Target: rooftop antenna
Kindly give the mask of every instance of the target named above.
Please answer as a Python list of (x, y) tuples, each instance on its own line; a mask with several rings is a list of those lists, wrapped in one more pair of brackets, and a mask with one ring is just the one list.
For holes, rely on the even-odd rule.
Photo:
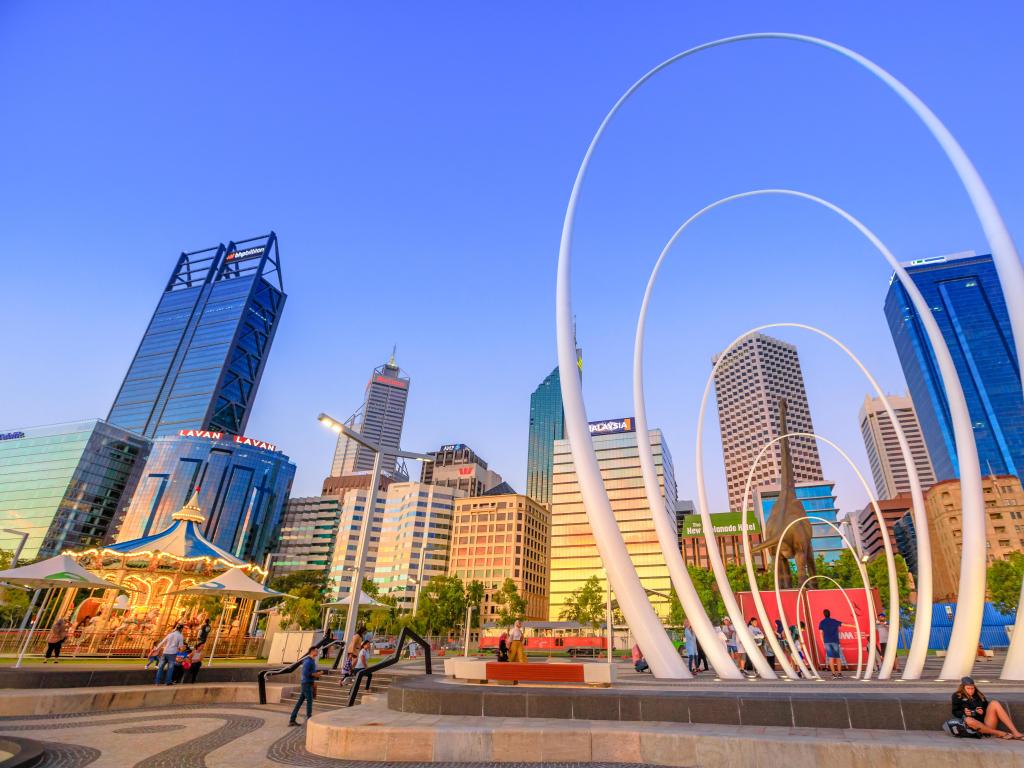
[(397, 344), (394, 344), (391, 356), (389, 362), (389, 366), (395, 366), (395, 358), (397, 350)]

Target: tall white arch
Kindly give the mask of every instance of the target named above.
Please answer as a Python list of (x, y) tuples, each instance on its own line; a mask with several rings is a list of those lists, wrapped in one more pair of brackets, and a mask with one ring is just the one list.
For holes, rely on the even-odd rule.
[[(737, 338), (721, 354), (706, 382), (697, 426), (696, 465), (698, 484), (698, 509), (701, 515), (710, 563), (728, 612), (737, 628), (737, 633), (747, 652), (754, 643), (753, 638), (737, 624), (735, 614), (739, 609), (731, 590), (716, 540), (713, 535), (706, 503), (702, 450), (703, 428), (709, 394), (715, 373), (730, 351), (751, 333), (771, 327), (797, 327), (817, 333), (835, 344), (849, 356), (864, 374), (882, 401), (894, 427), (907, 468), (912, 495), (918, 553), (926, 552), (919, 564), (918, 602), (920, 609), (915, 618), (915, 632), (904, 673), (905, 679), (918, 679), (926, 658), (932, 607), (932, 580), (929, 533), (923, 493), (909, 445), (889, 400), (865, 366), (849, 349), (835, 338), (814, 326), (794, 322), (762, 326)], [(649, 505), (653, 511), (663, 504), (649, 441), (643, 380), (643, 359), (646, 318), (657, 277), (669, 252), (688, 227), (709, 212), (727, 203), (762, 195), (779, 195), (808, 200), (835, 212), (859, 230), (908, 283), (912, 281), (888, 249), (864, 224), (840, 207), (815, 195), (789, 189), (762, 189), (731, 195), (707, 205), (684, 222), (666, 243), (654, 266), (641, 304), (635, 341), (633, 378), (635, 414), (639, 454)], [(682, 595), (682, 580), (690, 581), (677, 547), (674, 532), (666, 523), (658, 533), (659, 542), (678, 593)], [(895, 578), (895, 564), (887, 535), (885, 544), (891, 579)], [(693, 626), (703, 646), (709, 641), (699, 631), (711, 632), (710, 621), (705, 619), (706, 627)], [(887, 649), (888, 666), (883, 666), (883, 675), (894, 667), (896, 648)], [(764, 677), (774, 677), (774, 672), (763, 659), (757, 670)], [(945, 341), (939, 332), (936, 342), (945, 348)], [(659, 516), (654, 515), (655, 526), (658, 530)], [(748, 557), (748, 571), (753, 569)]]
[[(761, 39), (779, 39), (810, 44), (832, 51), (860, 65), (894, 91), (926, 126), (954, 167), (970, 198), (989, 243), (1008, 309), (1024, 387), (1024, 270), (1009, 232), (987, 188), (963, 149), (936, 115), (911, 90), (884, 69), (854, 51), (824, 39), (784, 32), (759, 32), (719, 39), (688, 49), (656, 65), (626, 90), (602, 120), (583, 158), (570, 194), (561, 235), (556, 283), (556, 334), (565, 422), (585, 508), (613, 588), (629, 604), (625, 617), (644, 647), (656, 677), (688, 676), (644, 593), (637, 574), (632, 569), (601, 478), (590, 437), (581, 385), (575, 373), (574, 325), (571, 294), (571, 265), (573, 229), (584, 178), (597, 146), (615, 114), (636, 91), (661, 70), (698, 52), (733, 43)], [(970, 672), (981, 628), (985, 588), (985, 513), (979, 463), (969, 420), (953, 417), (954, 436), (960, 465), (963, 509), (960, 600), (942, 673), (943, 678), (959, 677)], [(1002, 676), (1024, 678), (1024, 631), (1015, 632)], [(904, 283), (931, 339), (938, 328), (926, 307), (923, 313), (915, 300), (922, 298), (912, 284)], [(949, 401), (962, 391), (957, 380), (954, 392), (945, 373), (946, 363), (935, 349)], [(681, 602), (699, 605), (695, 592), (680, 594)], [(1018, 609), (1018, 624), (1024, 630), (1022, 611)]]
[(863, 652), (862, 635), (859, 621), (852, 601), (847, 593), (846, 588), (842, 587), (836, 580), (828, 576), (817, 574), (808, 577), (804, 580), (799, 589), (796, 604), (799, 607), (806, 591), (807, 584), (812, 581), (817, 580), (824, 580), (833, 584), (842, 594), (847, 604), (855, 625), (855, 629), (858, 639), (858, 667), (853, 679), (857, 679), (863, 673)]

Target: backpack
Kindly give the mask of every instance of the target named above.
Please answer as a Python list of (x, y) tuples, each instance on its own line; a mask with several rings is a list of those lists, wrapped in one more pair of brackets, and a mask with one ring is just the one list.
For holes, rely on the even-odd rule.
[(953, 737), (962, 738), (974, 738), (978, 739), (982, 738), (982, 734), (968, 727), (963, 720), (957, 718), (953, 718), (944, 722), (942, 727), (945, 732)]

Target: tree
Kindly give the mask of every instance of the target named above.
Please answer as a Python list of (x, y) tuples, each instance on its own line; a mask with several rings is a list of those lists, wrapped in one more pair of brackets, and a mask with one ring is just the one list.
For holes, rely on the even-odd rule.
[(566, 600), (563, 608), (559, 615), (562, 620), (573, 621), (584, 625), (588, 624), (595, 629), (599, 627), (605, 618), (605, 593), (597, 576), (591, 576), (581, 587), (573, 592)]
[[(12, 626), (21, 620), (28, 607), (30, 600), (29, 593), (19, 589), (0, 587), (0, 622), (5, 626)], [(0, 550), (0, 571), (12, 567), (13, 552), (6, 550)]]
[(315, 629), (320, 626), (320, 607), (318, 602), (310, 598), (301, 597), (285, 601), (279, 608), (280, 614), (288, 627), (294, 625), (303, 630)]
[[(880, 600), (884, 610), (888, 610), (890, 595), (887, 560), (884, 556), (877, 556), (867, 564), (868, 579), (871, 586), (878, 589)], [(894, 558), (896, 568), (899, 602), (901, 615), (905, 616), (912, 615), (914, 606), (910, 599), (911, 587), (909, 571), (903, 557), (895, 553)], [(1018, 589), (1020, 583), (1018, 578)]]
[(506, 578), (502, 585), (494, 594), (493, 600), (499, 608), (499, 623), (503, 626), (507, 626), (522, 618), (527, 608), (527, 600), (519, 592), (516, 583), (510, 578)]
[(474, 609), (471, 619), (472, 626), (479, 627), (481, 623), (481, 605), (486, 591), (483, 583), (477, 580), (473, 580), (468, 583), (465, 588), (465, 595), (467, 608), (473, 605)]
[(422, 589), (417, 618), (429, 633), (446, 633), (461, 624), (467, 607), (466, 593), (462, 580), (457, 576), (447, 576), (439, 575), (433, 577)]
[(1000, 613), (1005, 615), (1012, 613), (1016, 610), (1024, 577), (1024, 554), (1018, 552), (1010, 553), (1006, 559), (994, 561), (988, 569), (987, 578), (987, 585), (990, 599)]
[(290, 594), (302, 598), (306, 598), (320, 602), (326, 592), (327, 586), (327, 576), (326, 571), (314, 570), (301, 570), (276, 577), (270, 580), (270, 588), (280, 592)]

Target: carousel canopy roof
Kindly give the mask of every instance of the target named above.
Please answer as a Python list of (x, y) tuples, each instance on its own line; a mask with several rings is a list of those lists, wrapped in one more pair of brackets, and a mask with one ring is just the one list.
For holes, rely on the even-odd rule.
[(77, 563), (74, 558), (63, 554), (38, 562), (16, 568), (0, 571), (0, 579), (19, 585), (41, 588), (52, 587), (56, 588), (69, 587), (92, 589), (119, 589), (118, 585), (106, 581), (95, 576)]
[(199, 528), (205, 521), (198, 504), (198, 490), (186, 505), (173, 516), (171, 525), (163, 531), (141, 538), (104, 546), (103, 550), (128, 555), (148, 553), (158, 551), (183, 559), (198, 558), (203, 557), (222, 561), (231, 566), (247, 565), (244, 561), (206, 539)]

